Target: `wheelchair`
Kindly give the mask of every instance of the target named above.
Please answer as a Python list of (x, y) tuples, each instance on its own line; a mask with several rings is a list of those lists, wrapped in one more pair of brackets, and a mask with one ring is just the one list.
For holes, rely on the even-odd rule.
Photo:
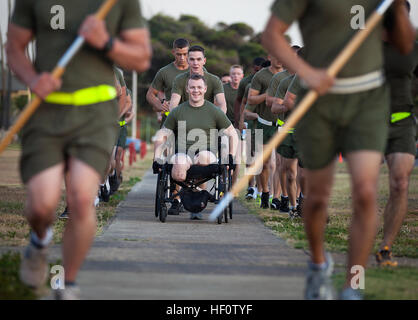
[[(196, 165), (192, 165), (187, 172), (186, 180), (182, 182), (174, 180), (171, 176), (173, 164), (164, 163), (158, 174), (155, 197), (155, 217), (164, 223), (167, 219), (168, 211), (167, 205), (173, 203), (175, 197), (180, 196), (184, 207), (187, 211), (194, 212), (198, 212), (203, 211), (206, 207), (208, 201), (217, 205), (228, 190), (232, 189), (232, 168), (227, 165), (221, 163), (221, 157), (218, 157), (218, 163), (205, 166)], [(233, 207), (232, 202), (217, 219), (217, 223), (221, 225), (224, 220), (227, 224), (229, 219), (232, 219), (233, 213)], [(216, 180), (209, 192), (200, 189), (199, 186), (213, 179)], [(195, 201), (191, 210), (187, 209), (188, 201)], [(178, 184), (181, 188), (180, 192), (176, 192), (175, 187)]]

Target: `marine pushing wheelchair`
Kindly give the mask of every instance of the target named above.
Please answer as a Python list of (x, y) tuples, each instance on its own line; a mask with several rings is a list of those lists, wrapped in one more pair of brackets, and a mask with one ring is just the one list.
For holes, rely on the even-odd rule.
[[(171, 175), (173, 165), (166, 163), (161, 166), (158, 174), (155, 199), (155, 215), (161, 222), (165, 222), (168, 214), (167, 204), (173, 203), (175, 197), (180, 196), (183, 205), (186, 210), (195, 213), (202, 212), (206, 207), (208, 201), (217, 204), (221, 200), (225, 193), (231, 189), (232, 185), (232, 168), (227, 164), (221, 164), (221, 157), (218, 157), (218, 163), (205, 166), (196, 165), (192, 165), (187, 172), (186, 180), (182, 182), (174, 180)], [(228, 219), (232, 219), (233, 213), (232, 201), (229, 206), (225, 209), (223, 214), (218, 217), (217, 223), (221, 225), (223, 221), (228, 224)], [(201, 190), (199, 186), (213, 179), (216, 180), (209, 192), (205, 190)], [(182, 187), (178, 194), (175, 189), (176, 184)]]

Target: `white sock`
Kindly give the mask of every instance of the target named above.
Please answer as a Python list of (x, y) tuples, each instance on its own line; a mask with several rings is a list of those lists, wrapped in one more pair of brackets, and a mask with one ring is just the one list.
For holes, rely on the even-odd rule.
[(39, 239), (36, 233), (32, 231), (31, 234), (32, 239), (30, 240), (32, 241), (36, 244), (42, 247), (44, 247), (48, 245), (51, 241), (53, 236), (53, 232), (51, 227), (48, 227), (46, 234), (43, 239)]

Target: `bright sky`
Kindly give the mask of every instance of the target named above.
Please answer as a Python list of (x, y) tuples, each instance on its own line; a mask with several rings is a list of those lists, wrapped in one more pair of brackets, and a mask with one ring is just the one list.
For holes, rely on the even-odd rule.
[[(210, 0), (206, 1), (192, 0), (141, 0), (141, 4), (144, 16), (148, 19), (159, 12), (177, 18), (182, 14), (189, 14), (197, 16), (206, 24), (212, 28), (217, 22), (224, 22), (228, 24), (236, 22), (244, 22), (253, 27), (256, 32), (261, 32), (264, 28), (270, 13), (269, 9), (274, 0)], [(7, 0), (0, 0), (0, 25), (4, 39), (7, 26)], [(411, 0), (411, 18), (415, 26), (418, 28), (418, 0)], [(289, 32), (294, 44), (301, 44), (301, 40), (298, 33), (294, 31), (298, 29), (293, 26)]]

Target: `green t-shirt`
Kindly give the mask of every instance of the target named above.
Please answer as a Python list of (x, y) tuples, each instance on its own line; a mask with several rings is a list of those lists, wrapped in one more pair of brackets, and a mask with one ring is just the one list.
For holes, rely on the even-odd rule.
[[(37, 72), (49, 72), (53, 70), (59, 60), (77, 37), (79, 28), (86, 16), (95, 13), (103, 2), (102, 0), (41, 0), (17, 0), (12, 18), (12, 23), (32, 31), (36, 39), (36, 59), (34, 65)], [(60, 91), (69, 92), (88, 87), (104, 84), (114, 86), (113, 62), (98, 50), (92, 48), (85, 44), (68, 65), (62, 79), (62, 86)], [(106, 17), (106, 27), (110, 35), (114, 37), (118, 35), (124, 30), (136, 28), (144, 28), (146, 24), (141, 14), (140, 3), (136, 0), (119, 0)], [(53, 30), (52, 23), (56, 17), (56, 13), (52, 14), (51, 9), (57, 5), (61, 6), (64, 10), (64, 29)]]
[(411, 92), (412, 88), (412, 80), (414, 76), (413, 72), (418, 66), (418, 42), (415, 42), (413, 51), (407, 55), (400, 54), (397, 49), (388, 43), (384, 43), (385, 72), (387, 80), (390, 86), (391, 92), (391, 113), (400, 112), (411, 112), (413, 105), (413, 101)]
[(273, 76), (270, 82), (269, 86), (267, 90), (267, 95), (273, 97), (277, 96), (276, 95), (277, 90), (281, 81), (287, 77), (290, 76), (290, 73), (286, 70), (283, 71), (278, 73)]
[[(182, 150), (178, 147), (180, 143), (186, 143), (186, 153), (192, 147), (201, 150), (213, 150), (216, 152), (217, 137), (211, 137), (210, 130), (215, 129), (219, 130), (228, 128), (231, 124), (231, 123), (221, 109), (210, 102), (205, 100), (204, 104), (200, 107), (192, 107), (189, 103), (189, 101), (182, 103), (171, 111), (164, 123), (164, 127), (173, 131), (176, 137), (176, 150)], [(186, 137), (186, 141), (179, 141), (178, 134), (179, 129), (183, 124), (185, 127)], [(205, 139), (200, 139), (196, 136), (200, 136), (200, 132)], [(200, 129), (193, 132), (190, 132), (195, 129)]]
[(241, 102), (244, 97), (247, 97), (248, 92), (246, 93), (245, 93), (247, 85), (250, 84), (255, 74), (252, 74), (248, 76), (243, 78), (240, 82), (237, 95), (237, 98), (241, 100)]
[(172, 85), (174, 80), (178, 75), (184, 73), (190, 69), (180, 70), (174, 65), (174, 61), (166, 66), (160, 69), (155, 76), (151, 84), (152, 88), (165, 93), (165, 99), (169, 101), (171, 98)]
[[(257, 72), (251, 82), (251, 87), (249, 88), (259, 91), (259, 94), (262, 94), (266, 92), (271, 80), (274, 75), (270, 70), (269, 67), (266, 67)], [(278, 115), (271, 113), (271, 108), (266, 105), (266, 101), (264, 101), (258, 105), (259, 107), (258, 113), (261, 118), (267, 121), (271, 121), (274, 123), (276, 122)]]
[[(277, 88), (275, 97), (279, 98), (283, 100), (284, 100), (286, 93), (288, 90), (293, 80), (296, 76), (297, 75), (290, 75), (280, 81), (278, 88)], [(285, 112), (283, 116), (283, 119), (287, 119), (291, 111), (287, 111), (289, 112)], [(292, 93), (294, 92), (289, 91)]]
[[(272, 13), (279, 19), (289, 25), (293, 22), (297, 20), (303, 37), (304, 45), (306, 49), (305, 60), (313, 66), (319, 68), (327, 68), (337, 56), (357, 31), (351, 27), (351, 21), (356, 15), (350, 13), (352, 8), (357, 5), (361, 5), (364, 9), (366, 20), (382, 0), (346, 0), (342, 1), (330, 0), (312, 1), (314, 0), (276, 0), (271, 8)], [(374, 71), (383, 69), (383, 60), (381, 34), (383, 30), (382, 23), (379, 24), (344, 67), (338, 74), (339, 78), (359, 76)]]
[(236, 99), (238, 91), (238, 89), (233, 89), (230, 83), (228, 83), (223, 85), (227, 107), (227, 112), (226, 114), (229, 120), (233, 123), (234, 121), (234, 106)]
[[(213, 102), (216, 95), (220, 93), (224, 93), (223, 86), (221, 80), (217, 76), (210, 73), (204, 70), (204, 77), (206, 81), (207, 85), (207, 91), (205, 94), (205, 100)], [(176, 77), (173, 83), (172, 92), (180, 95), (181, 99), (180, 103), (184, 102), (188, 100), (188, 95), (186, 91), (186, 85), (188, 80), (190, 76), (190, 71), (184, 72)]]

